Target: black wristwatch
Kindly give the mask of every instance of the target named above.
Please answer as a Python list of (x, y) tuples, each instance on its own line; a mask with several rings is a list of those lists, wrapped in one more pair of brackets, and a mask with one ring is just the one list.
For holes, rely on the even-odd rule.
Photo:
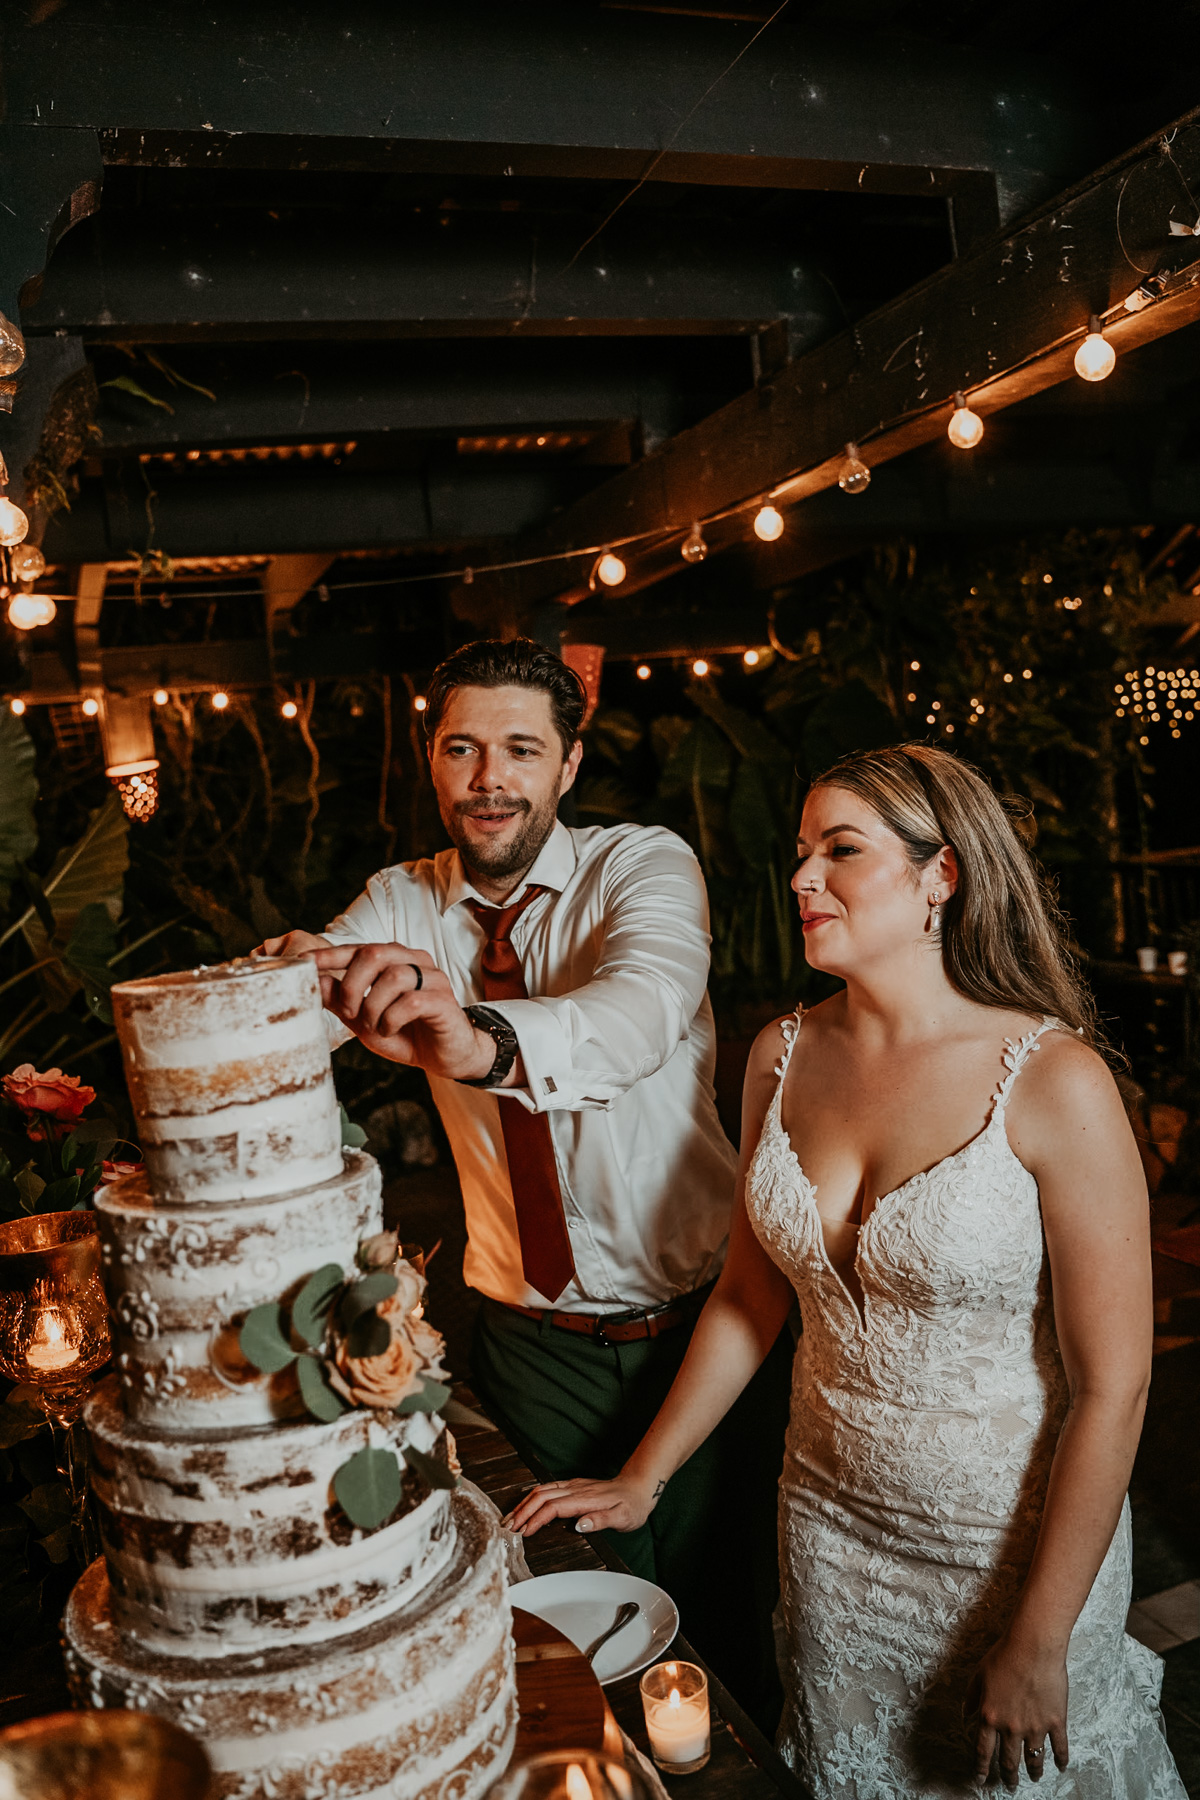
[(513, 1028), (503, 1016), (486, 1005), (474, 1004), (463, 1009), (474, 1025), (491, 1036), (496, 1046), (496, 1056), (487, 1076), (473, 1080), (461, 1079), (461, 1085), (484, 1089), (496, 1088), (502, 1084), (514, 1065), (519, 1051), (519, 1043)]

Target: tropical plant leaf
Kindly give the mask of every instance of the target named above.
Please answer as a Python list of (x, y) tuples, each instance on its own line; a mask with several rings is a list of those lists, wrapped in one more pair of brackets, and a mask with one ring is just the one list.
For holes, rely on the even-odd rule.
[(402, 1493), (402, 1478), (398, 1460), (394, 1451), (369, 1446), (360, 1451), (336, 1471), (333, 1478), (334, 1493), (342, 1509), (353, 1524), (367, 1530), (375, 1529), (388, 1518), (399, 1503)]
[(596, 712), (589, 726), (587, 737), (588, 746), (611, 762), (618, 764), (642, 741), (644, 731), (641, 723), (633, 713), (624, 710), (604, 708)]
[(774, 846), (779, 836), (778, 818), (769, 789), (767, 772), (759, 761), (744, 759), (739, 762), (732, 786), (729, 818), (732, 835), (742, 857), (752, 870), (761, 870), (770, 863)]
[(815, 773), (855, 750), (877, 748), (897, 741), (900, 731), (897, 721), (885, 705), (861, 679), (854, 679), (826, 693), (815, 705), (807, 718), (802, 737), (803, 758), (809, 772)]
[(252, 1309), (248, 1314), (239, 1334), (239, 1344), (244, 1357), (264, 1373), (276, 1373), (288, 1366), (296, 1357), (297, 1353), (288, 1340), (284, 1327), (282, 1308), (276, 1303), (267, 1303)]
[(391, 1328), (389, 1323), (373, 1310), (367, 1310), (358, 1316), (348, 1330), (345, 1341), (348, 1355), (356, 1359), (370, 1358), (383, 1354), (391, 1343)]
[(316, 1356), (304, 1353), (297, 1358), (297, 1376), (300, 1395), (310, 1414), (321, 1422), (332, 1422), (349, 1409), (347, 1404), (330, 1385), (324, 1366)]
[(6, 909), (9, 902), (11, 886), (19, 867), (35, 852), (38, 836), (33, 811), (38, 791), (34, 744), (22, 720), (6, 706), (0, 713), (0, 909)]
[(341, 1265), (330, 1263), (322, 1266), (307, 1279), (293, 1303), (291, 1319), (293, 1329), (311, 1347), (318, 1348), (325, 1336), (328, 1313), (344, 1280), (344, 1272)]
[(393, 1409), (397, 1414), (406, 1415), (422, 1412), (427, 1413), (439, 1412), (451, 1396), (451, 1390), (449, 1386), (427, 1378), (418, 1393), (408, 1396)]
[(689, 685), (688, 696), (724, 733), (740, 756), (761, 763), (780, 763), (790, 765), (791, 757), (787, 747), (758, 719), (725, 701), (717, 688), (709, 681), (694, 681)]
[(227, 908), (210, 893), (191, 882), (181, 875), (175, 874), (172, 878), (173, 891), (188, 909), (201, 919), (215, 932), (225, 957), (233, 957), (246, 954), (261, 941), (253, 927)]
[(458, 1485), (458, 1478), (447, 1466), (413, 1446), (406, 1446), (404, 1452), (405, 1461), (434, 1489), (452, 1490)]
[(396, 1277), (385, 1270), (378, 1270), (364, 1276), (350, 1285), (339, 1304), (339, 1320), (344, 1331), (348, 1329), (359, 1315), (373, 1308), (396, 1291), (398, 1284)]
[[(56, 922), (52, 939), (32, 904), (18, 921), (35, 959), (61, 958), (82, 912), (92, 903), (102, 904), (114, 920), (121, 915), (124, 875), (128, 867), (128, 819), (115, 792), (91, 815), (87, 829), (76, 843), (60, 853), (41, 885)], [(78, 989), (80, 979), (60, 962), (42, 973), (62, 1004)]]
[(134, 397), (173, 414), (175, 409), (165, 400), (150, 393), (128, 375), (121, 375), (109, 379), (99, 384), (100, 388), (113, 388), (128, 393)]

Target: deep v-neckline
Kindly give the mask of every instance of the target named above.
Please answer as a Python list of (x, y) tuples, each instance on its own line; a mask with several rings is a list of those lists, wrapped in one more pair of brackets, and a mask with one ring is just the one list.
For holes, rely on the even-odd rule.
[(1009, 1157), (1027, 1174), (1009, 1141), (1003, 1118), (1010, 1087), (1032, 1051), (1040, 1048), (1040, 1037), (1058, 1021), (1047, 1020), (1017, 1040), (1005, 1039), (1001, 1061), (1009, 1072), (992, 1095), (988, 1116), (981, 1128), (966, 1142), (876, 1199), (871, 1211), (861, 1223), (851, 1267), (863, 1297), (861, 1308), (831, 1257), (825, 1237), (824, 1222), (816, 1202), (818, 1185), (809, 1178), (782, 1121), (783, 1086), (804, 1015), (802, 1011), (796, 1015), (796, 1026), (778, 1072), (780, 1077), (767, 1117), (767, 1125), (774, 1128), (786, 1156), (790, 1159), (813, 1222), (822, 1263), (844, 1298), (861, 1336), (867, 1338), (869, 1298), (859, 1272), (865, 1237), (876, 1217), (909, 1189), (928, 1180), (979, 1146), (999, 1122), (1004, 1146)]

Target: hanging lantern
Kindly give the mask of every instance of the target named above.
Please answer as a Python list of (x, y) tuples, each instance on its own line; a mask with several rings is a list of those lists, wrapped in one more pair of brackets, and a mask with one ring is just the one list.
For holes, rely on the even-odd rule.
[(24, 338), (19, 328), (0, 311), (0, 377), (11, 377), (19, 371), (25, 360), (26, 350)]
[(135, 822), (144, 823), (154, 816), (158, 806), (158, 759), (148, 759), (142, 762), (128, 765), (106, 767), (106, 774), (117, 789), (126, 815)]
[(153, 816), (158, 806), (158, 760), (155, 756), (150, 697), (144, 694), (128, 697), (105, 695), (101, 728), (107, 776), (119, 792), (124, 810), (131, 821), (146, 822)]

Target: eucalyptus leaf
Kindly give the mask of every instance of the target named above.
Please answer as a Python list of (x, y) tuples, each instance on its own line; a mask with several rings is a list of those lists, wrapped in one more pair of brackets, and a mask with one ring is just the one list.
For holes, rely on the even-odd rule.
[(438, 1410), (448, 1425), (481, 1429), (496, 1433), (499, 1429), (489, 1418), (452, 1396)]
[(419, 1392), (408, 1396), (393, 1409), (397, 1413), (402, 1415), (439, 1412), (450, 1398), (451, 1390), (449, 1386), (427, 1378)]
[(287, 1367), (298, 1355), (289, 1342), (284, 1328), (282, 1308), (276, 1303), (266, 1303), (252, 1309), (248, 1314), (239, 1334), (239, 1346), (246, 1359), (264, 1373), (275, 1373)]
[(339, 1112), (341, 1127), (341, 1140), (343, 1147), (360, 1148), (367, 1142), (367, 1134), (363, 1128), (351, 1122), (344, 1106), (339, 1105)]
[(458, 1478), (447, 1466), (412, 1445), (405, 1447), (404, 1456), (407, 1463), (434, 1489), (452, 1490), (458, 1486)]
[(369, 1446), (360, 1451), (336, 1471), (333, 1478), (334, 1493), (343, 1511), (353, 1524), (367, 1530), (375, 1529), (388, 1518), (399, 1503), (402, 1495), (402, 1477), (399, 1463), (394, 1451)]
[(329, 1384), (324, 1366), (318, 1358), (303, 1352), (297, 1359), (297, 1376), (300, 1395), (309, 1413), (322, 1422), (332, 1422), (350, 1408)]
[(355, 1359), (371, 1358), (383, 1354), (388, 1348), (391, 1341), (391, 1328), (387, 1320), (382, 1318), (372, 1309), (359, 1314), (351, 1326), (345, 1340), (347, 1353)]
[(344, 1331), (348, 1329), (360, 1314), (373, 1308), (396, 1291), (398, 1285), (397, 1278), (384, 1269), (370, 1273), (356, 1281), (350, 1286), (339, 1304), (339, 1320)]
[(307, 1279), (292, 1306), (292, 1325), (297, 1334), (314, 1349), (324, 1340), (328, 1313), (344, 1280), (344, 1272), (341, 1265), (330, 1263), (323, 1266)]

